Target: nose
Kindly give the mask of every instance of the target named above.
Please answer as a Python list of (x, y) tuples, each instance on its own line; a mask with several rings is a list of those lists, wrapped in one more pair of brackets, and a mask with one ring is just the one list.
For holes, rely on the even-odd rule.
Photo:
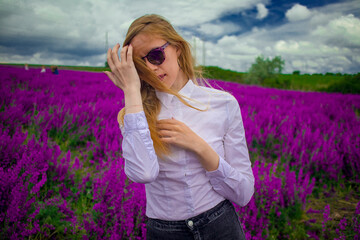
[(154, 71), (156, 71), (158, 69), (158, 65), (155, 65), (151, 63), (146, 59), (146, 63), (149, 68)]

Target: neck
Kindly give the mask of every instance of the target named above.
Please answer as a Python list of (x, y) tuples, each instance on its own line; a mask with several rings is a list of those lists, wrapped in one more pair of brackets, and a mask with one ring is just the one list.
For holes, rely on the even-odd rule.
[(175, 91), (178, 92), (185, 86), (189, 79), (186, 76), (184, 72), (180, 69), (178, 76), (176, 80), (176, 81), (172, 87), (172, 91), (173, 90)]

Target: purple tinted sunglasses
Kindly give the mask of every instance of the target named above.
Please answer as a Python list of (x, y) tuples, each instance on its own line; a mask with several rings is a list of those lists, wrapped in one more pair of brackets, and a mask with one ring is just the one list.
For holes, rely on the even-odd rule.
[(165, 60), (165, 54), (164, 50), (169, 44), (169, 42), (168, 42), (163, 45), (163, 46), (156, 48), (153, 49), (144, 57), (141, 58), (145, 60), (145, 57), (151, 64), (156, 65), (161, 65)]

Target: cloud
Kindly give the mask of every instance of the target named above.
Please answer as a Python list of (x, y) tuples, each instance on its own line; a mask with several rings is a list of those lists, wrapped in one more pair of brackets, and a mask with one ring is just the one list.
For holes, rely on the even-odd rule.
[(324, 39), (327, 43), (336, 46), (342, 46), (352, 48), (360, 48), (360, 19), (355, 17), (353, 14), (349, 14), (349, 15), (336, 18), (329, 21), (328, 24), (319, 26), (312, 32), (312, 36)]
[(343, 72), (351, 66), (356, 67), (357, 63), (353, 61), (351, 57), (352, 53), (351, 49), (328, 45), (324, 43), (313, 41), (301, 41), (291, 40), (287, 41), (281, 40), (276, 42), (273, 49), (276, 53), (282, 56), (286, 61), (286, 67), (287, 72), (292, 72), (292, 71), (301, 69), (302, 72), (314, 73), (325, 72)]
[(286, 15), (287, 19), (292, 22), (293, 21), (299, 21), (304, 20), (310, 17), (311, 15), (311, 13), (309, 9), (305, 6), (299, 4), (295, 4), (292, 8), (287, 11), (285, 15)]
[[(360, 66), (360, 27), (360, 19), (354, 14), (348, 13), (358, 8), (355, 0), (344, 3), (331, 4), (324, 7), (312, 8), (307, 18), (302, 18), (302, 21), (290, 21), (278, 26), (270, 28), (254, 28), (251, 32), (238, 36), (238, 41), (246, 42), (260, 53), (267, 57), (273, 57), (279, 55), (285, 60), (285, 67), (284, 72), (290, 73), (295, 70), (311, 73), (340, 72), (354, 73), (359, 72)], [(246, 71), (248, 64), (239, 64), (238, 62), (237, 67), (241, 66), (242, 71)], [(251, 62), (254, 62), (255, 57), (260, 54), (254, 55)]]
[(350, 49), (344, 48), (340, 48), (337, 46), (331, 46), (324, 44), (319, 44), (319, 42), (309, 41), (302, 41), (290, 40), (286, 41), (282, 40), (280, 40), (276, 42), (274, 46), (274, 50), (280, 54), (287, 55), (297, 56), (308, 55), (312, 55), (335, 56), (344, 53), (349, 54), (351, 53)]
[(257, 12), (257, 17), (255, 18), (260, 19), (265, 19), (263, 18), (267, 17), (268, 13), (268, 9), (266, 8), (264, 4), (260, 3), (256, 5), (258, 13)]
[[(199, 38), (206, 40), (204, 47), (207, 65), (213, 65), (244, 72), (247, 71), (258, 55), (262, 54), (267, 57), (281, 55), (285, 62), (285, 73), (297, 70), (308, 73), (341, 71), (350, 73), (358, 72), (360, 68), (360, 29), (358, 0), (342, 2), (309, 9), (297, 3), (283, 13), (288, 20), (272, 26), (271, 18), (276, 12), (269, 12), (267, 8), (274, 9), (275, 1), (263, 0), (228, 0), (216, 2), (208, 0), (198, 0), (176, 1), (159, 0), (155, 2), (126, 0), (118, 1), (114, 0), (104, 1), (86, 0), (82, 1), (60, 0), (56, 2), (41, 0), (24, 1), (20, 0), (2, 0), (0, 4), (0, 62), (25, 62), (42, 64), (87, 65), (103, 65), (105, 61), (106, 44), (104, 35), (108, 32), (108, 47), (112, 47), (115, 43), (122, 43), (129, 25), (138, 17), (148, 13), (154, 13), (162, 15), (170, 21), (183, 37), (193, 44), (193, 36), (197, 36), (197, 61), (202, 64), (202, 43)], [(240, 21), (222, 20), (224, 16), (245, 15)], [(249, 30), (247, 26), (256, 26)], [(262, 19), (270, 21), (258, 21)]]
[(206, 36), (217, 37), (227, 35), (238, 31), (242, 28), (240, 26), (235, 24), (231, 22), (227, 22), (223, 23), (208, 23), (202, 24), (198, 27), (198, 31), (202, 34)]
[[(257, 47), (253, 40), (254, 39), (244, 37), (236, 36), (225, 36), (214, 43), (210, 42), (206, 42), (206, 64), (214, 66), (220, 66), (226, 69), (231, 69), (241, 71), (247, 71), (253, 61), (255, 57), (261, 54), (261, 50)], [(202, 53), (197, 53), (199, 63), (203, 63), (199, 59), (202, 59)]]
[[(24, 60), (32, 59), (41, 62), (41, 57), (46, 61), (52, 59), (44, 57), (50, 55), (64, 64), (74, 64), (82, 62), (88, 62), (92, 65), (98, 65), (97, 59), (105, 58), (106, 47), (105, 40), (105, 35), (108, 31), (108, 48), (117, 43), (122, 43), (128, 28), (133, 20), (145, 14), (153, 13), (162, 15), (170, 21), (177, 29), (190, 28), (193, 35), (195, 28), (207, 36), (218, 36), (230, 34), (241, 28), (233, 23), (221, 23), (215, 22), (223, 15), (240, 12), (247, 9), (251, 9), (258, 3), (266, 0), (253, 1), (249, 0), (236, 1), (232, 0), (226, 0), (219, 2), (214, 2), (210, 0), (199, 0), (177, 1), (159, 0), (155, 2), (124, 0), (95, 1), (89, 0), (82, 1), (60, 0), (55, 2), (40, 0), (25, 1), (21, 0), (3, 0), (0, 4), (0, 15), (1, 25), (0, 46), (4, 50), (0, 55), (0, 62), (10, 62), (16, 59), (21, 62), (20, 56), (24, 56)], [(19, 57), (10, 57), (14, 55)]]

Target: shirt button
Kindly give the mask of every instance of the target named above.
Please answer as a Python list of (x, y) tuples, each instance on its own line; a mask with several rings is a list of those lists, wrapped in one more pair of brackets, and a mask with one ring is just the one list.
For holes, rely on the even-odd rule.
[(193, 226), (193, 221), (189, 220), (191, 221), (188, 221), (188, 226), (191, 227)]

